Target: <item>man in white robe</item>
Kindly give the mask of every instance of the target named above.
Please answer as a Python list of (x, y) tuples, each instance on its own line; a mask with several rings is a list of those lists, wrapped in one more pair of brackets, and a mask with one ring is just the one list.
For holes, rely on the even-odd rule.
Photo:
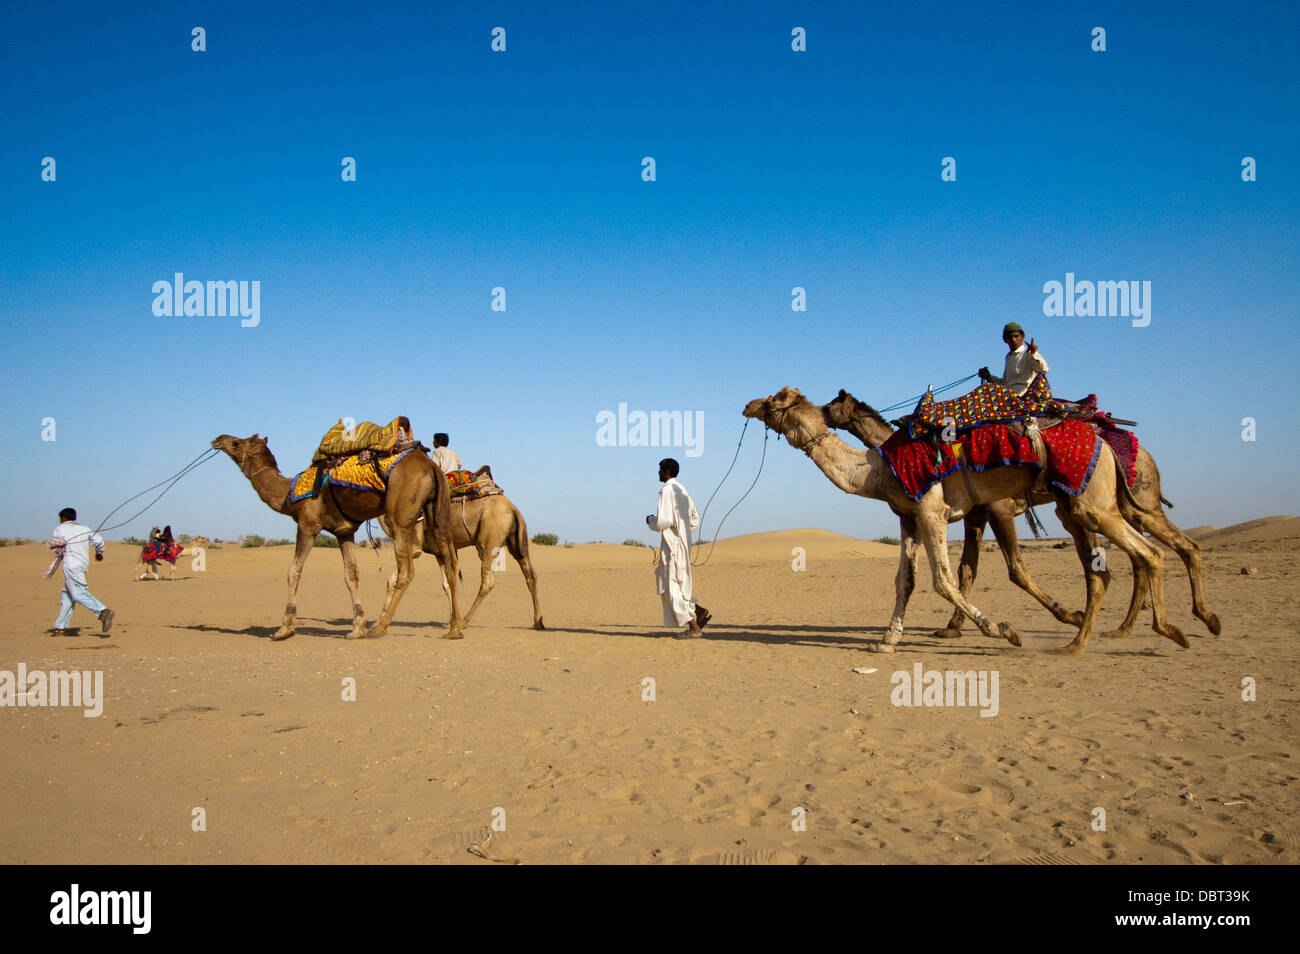
[(94, 545), (96, 561), (102, 561), (105, 547), (104, 541), (98, 533), (78, 523), (76, 509), (66, 508), (59, 513), (61, 524), (55, 528), (48, 544), (59, 556), (51, 570), (61, 561), (65, 579), (59, 614), (54, 624), (53, 634), (64, 635), (70, 627), (74, 606), (79, 603), (95, 614), (100, 621), (102, 634), (106, 634), (110, 631), (115, 613), (91, 594), (87, 588), (86, 573), (89, 566), (89, 548)]
[(444, 475), (453, 471), (463, 469), (462, 461), (457, 454), (448, 447), (449, 439), (446, 433), (435, 433), (434, 438), (434, 450), (432, 456), (433, 461)]
[(1018, 395), (1024, 395), (1035, 378), (1040, 374), (1046, 374), (1050, 369), (1032, 338), (1025, 344), (1023, 327), (1011, 321), (1004, 326), (1003, 340), (1008, 346), (1003, 377), (992, 375), (987, 367), (979, 369), (978, 375), (981, 379), (1005, 386)]
[(653, 530), (661, 533), (660, 557), (656, 571), (657, 588), (663, 602), (664, 624), (676, 628), (687, 627), (676, 638), (699, 638), (702, 634), (702, 627), (712, 616), (694, 600), (692, 572), (690, 560), (691, 532), (699, 528), (700, 520), (693, 501), (685, 487), (676, 480), (679, 470), (678, 461), (668, 458), (659, 462), (659, 479), (664, 485), (660, 492), (657, 513), (646, 517), (646, 523)]

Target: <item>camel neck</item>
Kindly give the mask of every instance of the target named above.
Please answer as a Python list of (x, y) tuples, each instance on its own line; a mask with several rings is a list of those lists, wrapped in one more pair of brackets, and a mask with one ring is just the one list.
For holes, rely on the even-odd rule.
[(275, 466), (263, 460), (250, 461), (241, 468), (257, 493), (264, 503), (276, 512), (284, 513), (289, 494), (289, 479), (281, 475)]
[(833, 434), (829, 432), (808, 444), (806, 451), (816, 465), (838, 488), (847, 493), (869, 497), (878, 497), (879, 472), (883, 462), (875, 449), (862, 450), (851, 447)]

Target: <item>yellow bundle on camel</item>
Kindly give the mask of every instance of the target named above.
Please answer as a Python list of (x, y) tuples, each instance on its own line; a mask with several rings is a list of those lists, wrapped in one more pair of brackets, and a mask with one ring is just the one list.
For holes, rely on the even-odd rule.
[(365, 450), (372, 450), (383, 454), (392, 453), (401, 443), (410, 441), (410, 422), (405, 416), (399, 416), (383, 427), (370, 422), (363, 422), (351, 428), (346, 428), (342, 419), (332, 427), (322, 439), (313, 457), (313, 464), (331, 458), (355, 454)]
[(383, 428), (368, 421), (351, 428), (345, 428), (342, 419), (326, 433), (314, 455), (312, 465), (293, 478), (289, 498), (291, 503), (317, 496), (327, 482), (353, 489), (383, 492), (386, 488), (388, 474), (406, 454), (421, 446), (410, 437), (410, 421), (400, 415)]

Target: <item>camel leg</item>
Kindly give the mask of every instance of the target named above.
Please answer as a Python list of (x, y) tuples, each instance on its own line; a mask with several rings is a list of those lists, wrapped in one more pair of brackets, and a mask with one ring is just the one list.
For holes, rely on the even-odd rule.
[(467, 621), (462, 619), (459, 613), (460, 579), (457, 550), (449, 528), (444, 527), (436, 529), (435, 534), (438, 542), (439, 560), (450, 589), (451, 610), (448, 632), (441, 638), (452, 639), (463, 639), (463, 631)]
[(368, 638), (378, 638), (384, 635), (413, 576), (414, 530), (406, 528), (397, 529), (394, 544), (397, 571), (395, 582), (391, 581), (382, 614), (373, 627), (364, 634)]
[(919, 537), (924, 544), (931, 567), (935, 590), (942, 597), (952, 603), (974, 622), (985, 635), (994, 638), (1003, 638), (1015, 646), (1021, 645), (1020, 637), (1016, 630), (1005, 622), (998, 624), (996, 630), (984, 614), (961, 594), (948, 561), (946, 535), (946, 523), (938, 514), (924, 511), (916, 516)]
[[(985, 507), (977, 506), (968, 513), (964, 520), (965, 537), (963, 549), (958, 571), (959, 589), (962, 596), (968, 598), (976, 578), (981, 544), (985, 527), (988, 520), (988, 513)], [(955, 608), (947, 625), (933, 634), (936, 638), (959, 638), (962, 634), (962, 627), (966, 617), (960, 609)]]
[[(475, 599), (464, 619), (464, 625), (468, 626), (472, 617), (477, 609), (491, 591), (494, 585), (494, 572), (492, 568), (492, 550), (485, 545), (476, 545), (476, 549), (479, 555), (481, 564), (481, 577), (479, 590)], [(450, 587), (447, 591), (450, 598)], [(454, 606), (451, 612), (455, 615)]]
[(1117, 638), (1126, 639), (1132, 637), (1132, 632), (1141, 610), (1145, 606), (1147, 591), (1145, 576), (1141, 571), (1138, 560), (1131, 560), (1133, 575), (1133, 583), (1131, 599), (1125, 617), (1118, 628), (1100, 634), (1105, 638)]
[(505, 545), (508, 551), (518, 564), (524, 576), (532, 599), (534, 613), (533, 630), (545, 630), (537, 592), (536, 575), (527, 548), (527, 536), (520, 533), (512, 533), (507, 538)]
[(282, 622), (279, 628), (272, 636), (272, 640), (283, 640), (293, 636), (296, 619), (296, 598), (302, 570), (314, 544), (319, 527), (309, 527), (299, 524), (294, 557), (288, 572), (288, 600)]
[(353, 535), (343, 536), (338, 536), (343, 563), (345, 579), (352, 602), (353, 626), (347, 637), (352, 639), (365, 637), (365, 613), (359, 598), (359, 574), (356, 558), (355, 542)]
[(894, 652), (896, 645), (902, 638), (906, 607), (915, 586), (915, 573), (917, 553), (916, 538), (916, 522), (911, 516), (900, 516), (900, 553), (899, 564), (895, 579), (896, 603), (887, 632), (882, 641), (872, 647), (875, 652)]
[(1194, 539), (1188, 536), (1172, 523), (1162, 511), (1147, 512), (1134, 508), (1124, 508), (1124, 517), (1138, 529), (1150, 534), (1162, 543), (1174, 549), (1184, 564), (1188, 574), (1193, 600), (1193, 614), (1204, 623), (1213, 635), (1221, 634), (1221, 621), (1205, 604), (1201, 571), (1202, 565), (1201, 547)]
[[(1056, 651), (1063, 654), (1076, 655), (1083, 653), (1089, 638), (1092, 626), (1109, 583), (1110, 575), (1108, 570), (1093, 570), (1097, 538), (1093, 533), (1084, 529), (1073, 517), (1066, 506), (1058, 503), (1056, 513), (1065, 529), (1070, 533), (1085, 576), (1086, 600), (1083, 616), (1074, 640)], [(1138, 565), (1134, 560), (1135, 590), (1140, 573)]]
[(1015, 531), (1013, 507), (989, 506), (989, 517), (991, 526), (1007, 566), (1009, 578), (1013, 583), (1028, 593), (1059, 621), (1076, 627), (1083, 622), (1082, 612), (1068, 610), (1052, 598), (1035, 583), (1027, 570)]

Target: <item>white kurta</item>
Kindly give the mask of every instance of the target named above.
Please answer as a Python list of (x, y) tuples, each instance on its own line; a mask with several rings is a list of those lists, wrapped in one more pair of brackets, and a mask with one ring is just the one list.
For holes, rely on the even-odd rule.
[(457, 470), (463, 469), (461, 460), (457, 454), (449, 448), (445, 447), (439, 447), (434, 450), (432, 457), (434, 462), (444, 474)]
[(698, 529), (700, 521), (694, 502), (685, 488), (673, 477), (662, 486), (655, 519), (649, 524), (652, 530), (661, 532), (660, 560), (656, 572), (657, 587), (663, 602), (665, 626), (681, 627), (686, 625), (695, 614), (692, 575), (690, 561), (691, 531)]
[(1027, 345), (1023, 343), (1016, 349), (1008, 353), (1005, 360), (1004, 374), (1001, 378), (991, 375), (989, 381), (1004, 385), (1019, 395), (1025, 394), (1029, 385), (1038, 374), (1046, 374), (1050, 369), (1040, 351), (1030, 352)]
[(98, 554), (104, 553), (105, 543), (101, 536), (89, 528), (74, 522), (65, 522), (56, 527), (51, 536), (66, 541), (62, 565), (66, 580), (86, 585), (86, 572), (89, 566), (89, 550), (92, 544)]

